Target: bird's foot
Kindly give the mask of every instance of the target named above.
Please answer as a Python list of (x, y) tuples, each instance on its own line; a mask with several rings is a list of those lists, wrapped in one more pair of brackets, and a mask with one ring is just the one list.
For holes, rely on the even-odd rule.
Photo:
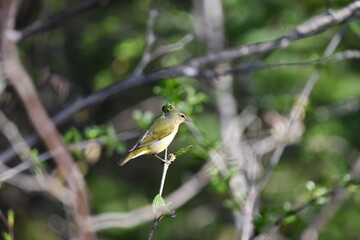
[(169, 160), (166, 160), (162, 158), (155, 154), (152, 154), (164, 163), (169, 164), (173, 161)]

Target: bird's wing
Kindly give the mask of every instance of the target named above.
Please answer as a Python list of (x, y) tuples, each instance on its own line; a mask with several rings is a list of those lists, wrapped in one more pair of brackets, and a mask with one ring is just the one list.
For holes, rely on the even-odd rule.
[(147, 146), (155, 142), (156, 141), (160, 140), (165, 137), (172, 133), (175, 128), (174, 124), (172, 122), (165, 118), (161, 117), (156, 120), (150, 127), (146, 132), (137, 142), (134, 147), (129, 151), (132, 151), (139, 148)]
[(145, 139), (149, 132), (149, 130), (147, 130), (137, 141), (134, 145), (128, 152), (131, 152), (136, 149), (138, 148), (140, 147), (138, 147), (141, 142)]

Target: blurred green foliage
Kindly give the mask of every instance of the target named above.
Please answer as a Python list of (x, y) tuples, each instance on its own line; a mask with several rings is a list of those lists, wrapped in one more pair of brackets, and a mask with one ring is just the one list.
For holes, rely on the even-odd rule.
[(207, 101), (206, 95), (202, 92), (197, 90), (196, 86), (198, 86), (194, 79), (182, 78), (177, 78), (175, 79), (165, 79), (153, 89), (154, 94), (163, 96), (166, 101), (175, 102), (176, 107), (184, 111), (187, 115), (191, 116), (192, 113), (200, 113), (203, 109), (203, 103)]
[(132, 116), (134, 120), (140, 129), (145, 130), (148, 128), (153, 121), (154, 120), (154, 116), (152, 112), (148, 111), (142, 112), (139, 110), (134, 110), (132, 114)]
[[(103, 125), (89, 125), (84, 128), (82, 132), (77, 129), (78, 128), (73, 127), (64, 133), (63, 137), (64, 143), (75, 145), (81, 143), (81, 141), (94, 140), (98, 140), (102, 145), (103, 143), (107, 156), (113, 156), (114, 152), (121, 153), (125, 153), (125, 147), (123, 141), (120, 141), (117, 139), (116, 132), (113, 126), (108, 124)], [(79, 159), (84, 158), (84, 153), (83, 148), (79, 148), (75, 147), (71, 148), (73, 154)]]

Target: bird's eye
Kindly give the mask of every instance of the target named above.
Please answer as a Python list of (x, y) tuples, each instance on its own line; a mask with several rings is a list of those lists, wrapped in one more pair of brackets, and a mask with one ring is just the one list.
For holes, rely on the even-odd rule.
[(183, 118), (185, 118), (185, 115), (181, 114), (180, 116)]

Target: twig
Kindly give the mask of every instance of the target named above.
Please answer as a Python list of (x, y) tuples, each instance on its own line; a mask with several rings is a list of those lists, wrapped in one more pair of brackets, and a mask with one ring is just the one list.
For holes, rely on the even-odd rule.
[[(36, 161), (31, 154), (29, 148), (24, 140), (15, 124), (8, 119), (4, 113), (0, 110), (0, 130), (10, 143), (12, 147), (17, 154), (23, 162), (24, 163), (28, 163), (29, 166), (36, 167)], [(0, 181), (4, 181), (1, 178), (0, 176)]]
[(147, 22), (146, 34), (145, 39), (145, 46), (143, 52), (142, 57), (140, 61), (133, 72), (133, 76), (138, 76), (142, 74), (145, 67), (151, 60), (151, 49), (153, 45), (155, 42), (154, 26), (155, 20), (158, 14), (159, 13), (155, 10), (150, 10), (149, 15)]
[(151, 60), (153, 60), (163, 55), (177, 50), (182, 48), (194, 39), (192, 34), (187, 34), (177, 42), (175, 43), (162, 46), (161, 46), (157, 48), (153, 51)]
[[(201, 68), (213, 63), (220, 63), (232, 60), (238, 58), (269, 51), (278, 48), (287, 46), (293, 41), (317, 34), (341, 22), (358, 17), (360, 13), (360, 1), (356, 1), (338, 10), (334, 11), (330, 14), (321, 15), (313, 18), (290, 31), (286, 34), (277, 39), (269, 41), (250, 44), (211, 53), (190, 59), (181, 64), (139, 76), (131, 76), (105, 88), (93, 93), (82, 99), (77, 100), (72, 104), (59, 112), (53, 117), (53, 121), (57, 125), (62, 123), (77, 112), (83, 109), (99, 103), (110, 97), (129, 89), (135, 87), (148, 83), (154, 82), (164, 78), (184, 76), (197, 76), (200, 72)], [(11, 149), (8, 149), (0, 155), (0, 162), (5, 162), (16, 155)], [(37, 135), (31, 135), (27, 140), (30, 146), (34, 145), (38, 140)]]
[(167, 171), (169, 167), (170, 163), (164, 162), (163, 165), (164, 165), (163, 170), (161, 182), (159, 191), (159, 195), (163, 196), (162, 195), (164, 186), (167, 173)]
[(154, 219), (149, 233), (148, 240), (151, 240), (156, 229), (157, 225), (159, 221), (157, 217), (154, 218), (156, 219)]
[(239, 66), (226, 70), (222, 72), (217, 72), (216, 75), (219, 76), (233, 74), (245, 73), (255, 71), (265, 70), (277, 68), (296, 66), (302, 66), (319, 65), (321, 66), (330, 63), (347, 60), (354, 59), (360, 59), (360, 51), (356, 50), (346, 50), (341, 52), (336, 53), (331, 56), (321, 58), (309, 61), (295, 62), (280, 63), (260, 64), (256, 64), (252, 63), (248, 64), (243, 64)]
[(42, 20), (38, 20), (33, 23), (29, 26), (22, 30), (17, 31), (18, 38), (17, 41), (20, 41), (36, 34), (41, 33), (54, 28), (61, 24), (66, 20), (72, 17), (100, 4), (106, 1), (102, 0), (86, 0), (72, 6), (72, 7), (67, 8), (61, 12), (55, 14), (46, 19)]
[[(176, 43), (163, 46), (161, 46), (153, 50), (152, 49), (156, 39), (154, 31), (154, 25), (158, 12), (155, 10), (150, 10), (149, 17), (147, 23), (146, 35), (145, 40), (145, 45), (140, 62), (138, 64), (133, 72), (133, 76), (138, 76), (142, 75), (145, 68), (150, 62), (159, 57), (167, 53), (175, 51), (182, 48), (191, 41), (192, 41), (193, 37), (190, 33), (186, 35)], [(136, 77), (131, 80), (136, 81)]]

